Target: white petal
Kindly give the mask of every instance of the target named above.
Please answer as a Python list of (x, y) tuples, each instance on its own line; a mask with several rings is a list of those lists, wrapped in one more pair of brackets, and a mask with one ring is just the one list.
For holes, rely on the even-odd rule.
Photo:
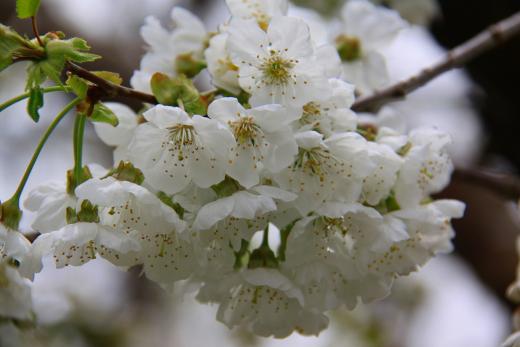
[(232, 197), (234, 200), (234, 207), (231, 216), (238, 218), (247, 219), (253, 219), (262, 215), (268, 212), (275, 211), (276, 209), (276, 205), (272, 198), (263, 196), (255, 195), (244, 191), (233, 194)]
[(119, 146), (128, 144), (133, 136), (133, 130), (138, 126), (136, 113), (134, 111), (125, 105), (117, 103), (104, 103), (108, 108), (112, 110), (119, 120), (119, 124), (115, 127), (108, 124), (95, 122), (94, 127), (98, 136), (99, 136), (104, 143), (110, 146)]
[(246, 113), (245, 109), (240, 104), (236, 98), (225, 97), (214, 101), (209, 105), (208, 110), (208, 116), (213, 119), (217, 120), (225, 124), (230, 121), (234, 121), (238, 119), (240, 115)]
[(183, 124), (190, 123), (190, 118), (187, 113), (180, 108), (176, 107), (167, 106), (161, 105), (157, 105), (144, 113), (143, 115), (148, 121), (153, 123), (156, 126), (161, 129), (166, 129), (177, 124)]
[(262, 186), (257, 186), (251, 189), (252, 190), (259, 193), (259, 194), (283, 201), (288, 202), (295, 200), (297, 197), (297, 195), (293, 193), (272, 186), (260, 185)]
[(286, 51), (289, 56), (294, 57), (307, 57), (313, 55), (313, 49), (310, 37), (310, 31), (308, 26), (302, 19), (290, 17), (277, 16), (272, 19), (267, 31), (270, 42), (272, 42), (274, 48), (280, 51)]
[(233, 210), (235, 203), (233, 197), (227, 197), (207, 204), (200, 209), (193, 224), (193, 228), (196, 230), (207, 230), (209, 229), (221, 220), (222, 220), (229, 216)]

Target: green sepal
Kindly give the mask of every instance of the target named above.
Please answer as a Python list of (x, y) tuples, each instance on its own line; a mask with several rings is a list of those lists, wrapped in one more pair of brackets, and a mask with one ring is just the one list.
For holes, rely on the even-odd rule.
[(217, 184), (211, 186), (211, 189), (216, 193), (218, 198), (223, 198), (228, 197), (241, 190), (242, 190), (242, 188), (238, 182), (232, 178), (228, 176), (225, 176), (225, 179)]
[(278, 268), (279, 263), (277, 258), (273, 251), (268, 247), (262, 246), (252, 252), (249, 258), (248, 267), (249, 269), (264, 268)]
[(23, 211), (19, 207), (19, 203), (18, 199), (11, 199), (7, 201), (0, 205), (0, 222), (6, 227), (13, 230), (17, 230), (19, 226), (19, 223), (23, 215)]
[(87, 117), (93, 122), (104, 123), (109, 124), (115, 127), (119, 124), (119, 119), (112, 110), (105, 105), (99, 102), (94, 105), (92, 113)]
[(74, 195), (74, 191), (76, 187), (80, 185), (84, 182), (92, 178), (93, 177), (88, 166), (84, 166), (81, 171), (81, 175), (80, 180), (79, 182), (75, 182), (75, 178), (74, 171), (73, 169), (67, 171), (67, 182), (66, 189), (68, 194), (73, 195)]
[(162, 73), (156, 73), (152, 76), (151, 83), (151, 88), (154, 95), (156, 97), (160, 104), (174, 106), (182, 106), (186, 112), (192, 115), (196, 114), (201, 115), (205, 115), (208, 107), (201, 97), (199, 92), (191, 80), (184, 75), (172, 78)]
[(175, 61), (175, 66), (177, 74), (182, 74), (190, 78), (192, 78), (199, 74), (201, 71), (207, 67), (206, 61), (196, 59), (193, 57), (193, 53), (186, 53), (178, 55)]
[(173, 209), (178, 215), (181, 219), (183, 219), (185, 211), (185, 210), (181, 205), (173, 201), (172, 197), (161, 191), (157, 193), (157, 197), (165, 204)]
[(74, 224), (79, 222), (90, 223), (99, 223), (100, 221), (98, 210), (98, 206), (93, 204), (88, 200), (83, 200), (81, 204), (79, 212), (74, 209), (75, 208), (69, 207), (66, 210), (66, 220), (68, 224)]
[(88, 90), (89, 85), (88, 85), (87, 81), (73, 74), (70, 74), (67, 79), (66, 82), (66, 86), (75, 94), (82, 99), (86, 99)]
[(67, 207), (66, 210), (66, 220), (67, 224), (74, 224), (78, 222), (78, 219), (77, 214), (75, 209), (71, 207)]
[(127, 161), (120, 161), (117, 167), (111, 170), (105, 177), (113, 177), (120, 181), (125, 181), (140, 185), (144, 182), (144, 176), (141, 170), (135, 167), (131, 162)]
[(243, 90), (237, 95), (228, 91), (224, 89), (218, 89), (217, 94), (221, 95), (225, 97), (235, 97), (239, 103), (247, 109), (251, 107), (249, 103), (249, 100), (251, 96), (250, 94)]
[(278, 259), (281, 263), (282, 262), (286, 260), (286, 253), (288, 238), (291, 232), (295, 225), (300, 219), (298, 218), (284, 227), (284, 228), (280, 230), (280, 234), (281, 240), (278, 250)]
[(18, 18), (23, 19), (29, 18), (35, 16), (37, 13), (40, 6), (40, 0), (17, 0), (16, 3), (16, 10)]
[(384, 200), (383, 200), (376, 206), (375, 207), (376, 210), (382, 214), (385, 214), (400, 210), (401, 208), (399, 204), (395, 195), (395, 192), (391, 192), (390, 196), (389, 196)]
[(249, 241), (242, 239), (241, 242), (241, 246), (239, 250), (235, 252), (234, 251), (235, 256), (235, 260), (234, 267), (235, 270), (238, 270), (248, 265), (251, 254), (249, 250)]
[(35, 86), (37, 87), (33, 87), (30, 91), (29, 98), (27, 104), (27, 111), (32, 120), (37, 123), (39, 121), (40, 117), (38, 110), (43, 107), (44, 103), (43, 93), (41, 88), (39, 87), (41, 86)]
[(378, 133), (378, 128), (371, 124), (365, 124), (363, 125), (359, 125), (357, 129), (357, 133), (364, 137), (367, 141), (373, 142), (376, 141)]

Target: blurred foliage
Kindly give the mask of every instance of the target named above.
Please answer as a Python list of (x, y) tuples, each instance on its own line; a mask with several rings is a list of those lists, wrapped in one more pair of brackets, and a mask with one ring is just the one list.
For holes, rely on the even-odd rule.
[(333, 16), (337, 14), (337, 12), (341, 7), (344, 4), (345, 0), (323, 0), (319, 1), (313, 0), (292, 0), (293, 3), (299, 6), (310, 8), (314, 9), (320, 13), (325, 16)]

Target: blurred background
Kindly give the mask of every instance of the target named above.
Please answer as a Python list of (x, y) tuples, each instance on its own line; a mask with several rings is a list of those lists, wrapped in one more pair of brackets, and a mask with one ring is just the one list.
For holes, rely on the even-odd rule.
[[(204, 346), (291, 346), (458, 347), (462, 346), (491, 347), (498, 346), (510, 331), (510, 316), (514, 307), (505, 299), (506, 288), (514, 280), (517, 262), (515, 244), (519, 229), (520, 213), (516, 201), (509, 201), (478, 184), (455, 178), (442, 197), (460, 199), (468, 204), (465, 218), (456, 222), (455, 254), (434, 260), (418, 274), (397, 283), (393, 296), (377, 304), (362, 307), (354, 312), (338, 312), (331, 314), (332, 326), (318, 338), (293, 336), (287, 340), (260, 339), (241, 331), (231, 331), (216, 321), (214, 308), (196, 304), (189, 294), (182, 300), (178, 296), (167, 294), (134, 271), (125, 274), (100, 259), (81, 267), (54, 271), (51, 265), (36, 277), (34, 303), (42, 328), (27, 334), (13, 332), (9, 326), (0, 326), (0, 336), (12, 336), (12, 340), (0, 338), (0, 346)], [(520, 63), (520, 40), (516, 39), (470, 63), (465, 69), (448, 73), (393, 107), (407, 118), (409, 126), (434, 125), (451, 133), (454, 138), (452, 153), (457, 167), (477, 167), (516, 175), (520, 165)], [(210, 31), (229, 17), (223, 0), (43, 0), (39, 18), (40, 32), (60, 30), (71, 36), (82, 36), (104, 59), (88, 65), (88, 69), (116, 71), (128, 82), (144, 51), (139, 31), (146, 15), (153, 15), (168, 23), (170, 10), (175, 5), (184, 6), (200, 16)], [(446, 50), (463, 42), (495, 22), (520, 10), (520, 0), (438, 0), (390, 0), (381, 2), (401, 10), (403, 16), (416, 24), (404, 31), (386, 53), (393, 81), (403, 79), (441, 58)], [(62, 96), (47, 94), (41, 122), (36, 125), (26, 115), (23, 103), (2, 112), (0, 130), (0, 200), (9, 197), (22, 174), (42, 131), (67, 100)], [(64, 179), (65, 171), (72, 166), (71, 123), (66, 120), (48, 143), (25, 192), (46, 181)], [(0, 102), (19, 94), (24, 88), (24, 65), (17, 64), (0, 74)], [(86, 161), (111, 166), (112, 151), (100, 142), (90, 127), (87, 132)], [(31, 33), (30, 22), (15, 19), (15, 0), (2, 0), (0, 4), (0, 22), (13, 27), (21, 33)], [(337, 12), (344, 0), (297, 0), (298, 5), (317, 8), (325, 18)], [(27, 213), (22, 225), (23, 230), (29, 230), (31, 216)], [(307, 16), (307, 10), (292, 8), (298, 15)]]

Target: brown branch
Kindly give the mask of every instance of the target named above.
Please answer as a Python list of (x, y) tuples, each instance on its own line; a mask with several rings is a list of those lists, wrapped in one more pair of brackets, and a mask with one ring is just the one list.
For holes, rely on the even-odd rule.
[(153, 95), (141, 92), (128, 87), (120, 86), (110, 82), (71, 62), (68, 62), (66, 66), (66, 70), (94, 84), (105, 92), (106, 96), (111, 97), (121, 96), (124, 97), (140, 100), (140, 101), (152, 104), (157, 104), (158, 102)]
[(454, 180), (466, 183), (471, 183), (490, 190), (507, 199), (513, 200), (517, 201), (520, 197), (520, 178), (512, 174), (500, 173), (479, 169), (466, 169), (458, 168), (453, 175), (453, 180)]
[(502, 44), (512, 38), (520, 34), (520, 11), (512, 16), (498, 23), (493, 25), (473, 38), (448, 52), (446, 56), (443, 60), (432, 66), (423, 70), (418, 74), (400, 82), (378, 91), (371, 95), (359, 98), (353, 105), (352, 109), (359, 112), (368, 111), (376, 111), (382, 106), (390, 102), (397, 101), (419, 88), (423, 86), (443, 73), (463, 65), (482, 54)]

